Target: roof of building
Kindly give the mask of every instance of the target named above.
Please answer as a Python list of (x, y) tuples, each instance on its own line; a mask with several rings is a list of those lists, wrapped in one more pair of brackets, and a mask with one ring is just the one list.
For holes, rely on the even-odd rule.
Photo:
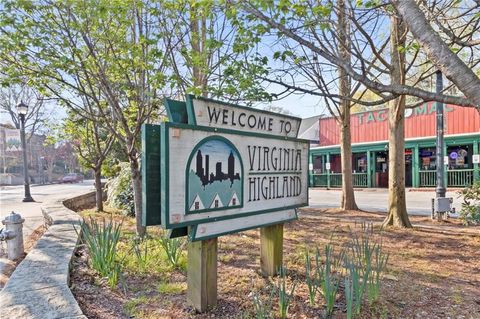
[(314, 116), (302, 119), (299, 130), (298, 137), (312, 140), (313, 139), (318, 139), (318, 137), (319, 119), (323, 116), (321, 115), (316, 115), (318, 116)]

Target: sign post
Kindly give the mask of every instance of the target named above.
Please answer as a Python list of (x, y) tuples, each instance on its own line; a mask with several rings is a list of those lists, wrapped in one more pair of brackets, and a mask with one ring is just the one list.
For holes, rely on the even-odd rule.
[[(297, 208), (308, 205), (308, 173), (309, 141), (296, 138), (301, 120), (297, 118), (220, 102), (204, 98), (188, 96), (186, 103), (167, 100), (166, 106), (170, 121), (157, 126), (158, 134), (144, 134), (143, 144), (147, 154), (142, 154), (144, 161), (143, 178), (152, 182), (144, 184), (144, 193), (161, 189), (155, 196), (144, 196), (144, 225), (160, 225), (169, 230), (171, 237), (188, 236), (188, 285), (187, 298), (197, 311), (203, 312), (216, 305), (217, 296), (217, 237), (260, 227), (261, 270), (267, 276), (275, 275), (282, 264), (283, 242), (283, 223), (297, 219)], [(155, 141), (147, 140), (149, 136), (160, 136)], [(148, 149), (156, 152), (156, 156), (149, 156)], [(159, 166), (152, 163), (159, 156)], [(159, 176), (159, 184), (152, 176)], [(160, 145), (159, 150), (151, 145)]]
[(283, 224), (277, 224), (270, 226), (264, 227), (260, 229), (260, 237), (261, 245), (260, 249), (261, 253), (261, 257), (260, 261), (261, 265), (261, 271), (263, 275), (267, 277), (277, 275), (282, 264), (283, 260)]
[(213, 307), (217, 304), (217, 265), (218, 243), (217, 237), (205, 240), (192, 242), (188, 243), (187, 277), (187, 300), (198, 312), (204, 312)]

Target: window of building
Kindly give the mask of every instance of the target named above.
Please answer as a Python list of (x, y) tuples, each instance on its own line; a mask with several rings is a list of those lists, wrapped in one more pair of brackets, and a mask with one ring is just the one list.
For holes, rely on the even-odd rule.
[(420, 170), (435, 170), (436, 168), (436, 149), (435, 147), (431, 147), (429, 148), (420, 148), (419, 151), (419, 156)]
[(354, 153), (352, 156), (352, 168), (354, 173), (366, 173), (367, 171), (367, 157), (366, 153)]
[(199, 208), (199, 202), (197, 202), (199, 201), (195, 202), (195, 210), (198, 210)]
[(472, 168), (472, 153), (473, 148), (472, 145), (462, 145), (458, 146), (447, 146), (447, 152), (446, 156), (448, 156), (448, 169), (452, 170), (459, 169), (467, 169)]
[(219, 206), (219, 201), (217, 200), (215, 200), (214, 204), (215, 208), (218, 208)]

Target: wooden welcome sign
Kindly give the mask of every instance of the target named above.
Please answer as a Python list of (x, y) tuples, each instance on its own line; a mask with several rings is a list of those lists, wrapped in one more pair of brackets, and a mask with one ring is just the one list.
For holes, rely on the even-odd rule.
[(261, 227), (261, 266), (265, 275), (274, 275), (282, 263), (283, 223), (297, 218), (296, 208), (308, 205), (308, 163), (309, 141), (296, 138), (301, 121), (299, 118), (248, 108), (207, 99), (188, 96), (186, 102), (166, 100), (165, 104), (170, 121), (157, 125), (144, 125), (142, 135), (143, 225), (159, 225), (170, 230), (170, 237), (188, 235), (190, 241), (188, 254), (188, 298), (200, 312), (216, 304), (216, 240), (218, 236)]

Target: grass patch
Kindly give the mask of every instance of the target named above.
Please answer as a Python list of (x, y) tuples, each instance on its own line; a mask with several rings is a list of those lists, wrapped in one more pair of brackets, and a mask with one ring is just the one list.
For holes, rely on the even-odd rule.
[(148, 302), (149, 298), (145, 296), (140, 296), (136, 298), (134, 298), (126, 302), (124, 306), (124, 309), (127, 314), (132, 317), (137, 317), (138, 314), (137, 307)]
[(234, 261), (234, 255), (232, 254), (219, 254), (218, 256), (218, 260), (223, 263), (228, 263), (232, 261), (233, 259)]
[(158, 286), (158, 292), (162, 294), (180, 294), (187, 290), (186, 283), (175, 283), (161, 282)]

